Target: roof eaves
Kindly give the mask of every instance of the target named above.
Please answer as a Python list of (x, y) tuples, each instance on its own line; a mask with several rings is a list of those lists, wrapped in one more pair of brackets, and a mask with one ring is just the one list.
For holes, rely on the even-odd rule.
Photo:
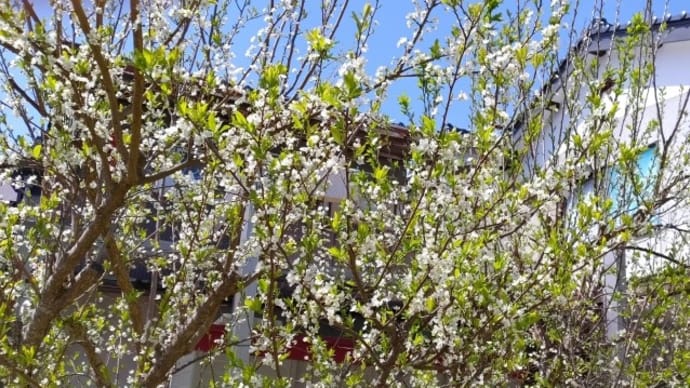
[[(558, 89), (556, 86), (567, 72), (567, 68), (573, 55), (581, 55), (585, 53), (601, 56), (609, 52), (613, 39), (626, 36), (628, 34), (627, 30), (632, 22), (611, 24), (605, 19), (595, 19), (571, 47), (566, 56), (559, 63), (558, 68), (540, 90), (540, 95), (545, 95), (550, 90)], [(658, 34), (660, 27), (665, 24), (664, 35), (659, 39), (659, 44), (683, 41), (690, 41), (690, 14), (684, 11), (676, 15), (667, 14), (662, 17), (653, 17), (651, 23), (652, 32)], [(524, 114), (518, 114), (517, 125), (512, 125), (512, 131), (516, 134), (523, 122)]]

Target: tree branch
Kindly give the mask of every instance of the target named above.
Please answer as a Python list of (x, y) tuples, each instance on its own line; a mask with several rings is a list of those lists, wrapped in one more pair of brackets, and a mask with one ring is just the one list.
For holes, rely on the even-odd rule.
[(94, 375), (96, 382), (99, 387), (115, 387), (111, 382), (110, 374), (108, 367), (100, 356), (95, 346), (88, 336), (86, 329), (83, 324), (76, 319), (70, 319), (67, 323), (67, 327), (70, 334), (78, 340), (87, 357), (90, 366)]

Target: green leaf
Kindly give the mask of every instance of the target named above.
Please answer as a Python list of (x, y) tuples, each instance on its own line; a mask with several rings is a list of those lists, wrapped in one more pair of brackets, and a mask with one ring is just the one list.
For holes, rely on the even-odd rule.
[(32, 155), (34, 159), (39, 159), (41, 155), (42, 148), (42, 144), (38, 144), (34, 146), (32, 150)]
[(430, 117), (426, 115), (422, 115), (422, 131), (425, 136), (432, 136), (436, 131), (436, 125), (435, 120)]
[(215, 113), (211, 112), (208, 116), (207, 121), (207, 127), (211, 132), (215, 134), (218, 128)]
[(261, 301), (257, 298), (246, 298), (244, 303), (246, 308), (255, 313), (261, 313), (263, 309)]
[(306, 37), (309, 46), (314, 52), (318, 53), (321, 58), (325, 58), (329, 56), (329, 52), (334, 45), (333, 41), (323, 35), (320, 29), (316, 28), (307, 32)]
[(409, 111), (410, 103), (410, 99), (408, 95), (404, 94), (403, 94), (398, 97), (398, 102), (400, 106), (403, 113), (405, 113)]
[(385, 165), (380, 167), (376, 167), (374, 168), (374, 172), (373, 174), (376, 181), (380, 184), (384, 183), (386, 181), (388, 169)]
[(351, 99), (356, 98), (360, 96), (362, 92), (359, 82), (354, 72), (350, 71), (345, 74), (343, 79), (346, 92), (348, 98)]
[(276, 64), (274, 65), (270, 65), (265, 68), (262, 73), (259, 84), (261, 88), (269, 89), (273, 89), (279, 87), (281, 82), (281, 77), (286, 74), (287, 70), (284, 64)]
[(440, 43), (438, 39), (436, 39), (430, 49), (431, 59), (435, 60), (441, 58), (442, 54)]
[(335, 211), (333, 216), (331, 219), (331, 226), (334, 231), (340, 230), (339, 229), (342, 224), (342, 216), (341, 212), (337, 211)]
[(254, 132), (254, 128), (253, 126), (240, 111), (235, 111), (233, 114), (232, 120), (231, 121), (232, 125), (238, 128), (244, 129), (250, 131), (248, 132), (252, 133)]
[(258, 285), (258, 289), (263, 293), (267, 293), (269, 289), (270, 282), (266, 279), (259, 279), (257, 283)]
[(428, 312), (432, 312), (436, 306), (436, 302), (434, 298), (430, 296), (431, 297), (427, 297), (425, 301), (425, 307)]

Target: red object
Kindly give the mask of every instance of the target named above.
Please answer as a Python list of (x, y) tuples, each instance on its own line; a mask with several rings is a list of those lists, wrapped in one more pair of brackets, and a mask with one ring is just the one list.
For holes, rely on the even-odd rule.
[[(343, 362), (346, 358), (354, 349), (354, 340), (340, 337), (324, 337), (322, 338), (326, 343), (328, 348), (334, 352), (333, 357), (334, 361), (339, 363)], [(207, 352), (213, 349), (219, 345), (218, 340), (222, 337), (225, 332), (225, 325), (217, 324), (213, 324), (209, 329), (208, 333), (201, 338), (195, 347), (195, 350)], [(305, 340), (305, 335), (297, 335), (293, 341), (292, 345), (288, 347), (288, 360), (305, 361), (311, 357), (310, 343)]]
[[(329, 349), (334, 351), (333, 359), (337, 362), (343, 362), (348, 354), (352, 352), (354, 348), (354, 341), (350, 339), (339, 337), (323, 337), (322, 339), (325, 341)], [(310, 348), (311, 344), (305, 341), (305, 335), (297, 335), (288, 350), (288, 359), (292, 360), (303, 361), (308, 360), (311, 355)]]
[(200, 351), (207, 352), (219, 345), (217, 341), (222, 337), (225, 332), (225, 325), (219, 324), (213, 324), (209, 329), (208, 333), (203, 336), (196, 345), (195, 349)]

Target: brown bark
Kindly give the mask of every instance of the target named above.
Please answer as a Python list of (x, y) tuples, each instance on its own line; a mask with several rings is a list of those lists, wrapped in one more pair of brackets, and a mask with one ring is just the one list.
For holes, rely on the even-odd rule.
[(72, 274), (74, 270), (92, 248), (97, 238), (102, 235), (109, 225), (111, 217), (122, 204), (129, 187), (125, 185), (117, 186), (106, 202), (95, 213), (93, 221), (82, 233), (72, 247), (56, 264), (55, 271), (48, 279), (38, 299), (38, 304), (29, 322), (25, 327), (23, 338), (23, 345), (36, 348), (38, 347), (49, 330), (52, 322), (62, 309), (89, 287), (94, 284), (95, 280), (92, 267), (88, 267), (80, 273), (72, 284), (65, 289), (64, 285)]
[(111, 380), (108, 367), (103, 360), (96, 349), (96, 347), (89, 338), (85, 327), (79, 322), (75, 320), (72, 320), (67, 323), (70, 334), (77, 339), (79, 344), (83, 349), (93, 373), (96, 383), (101, 387), (115, 387), (111, 382)]
[(211, 325), (215, 320), (220, 307), (224, 300), (236, 292), (242, 279), (238, 274), (232, 273), (224, 279), (222, 283), (208, 297), (204, 304), (197, 309), (194, 315), (188, 322), (184, 329), (179, 332), (169, 346), (161, 350), (156, 356), (156, 361), (153, 366), (144, 377), (141, 386), (155, 388), (165, 380), (169, 372), (174, 366), (178, 359), (190, 351), (195, 344), (207, 333)]

